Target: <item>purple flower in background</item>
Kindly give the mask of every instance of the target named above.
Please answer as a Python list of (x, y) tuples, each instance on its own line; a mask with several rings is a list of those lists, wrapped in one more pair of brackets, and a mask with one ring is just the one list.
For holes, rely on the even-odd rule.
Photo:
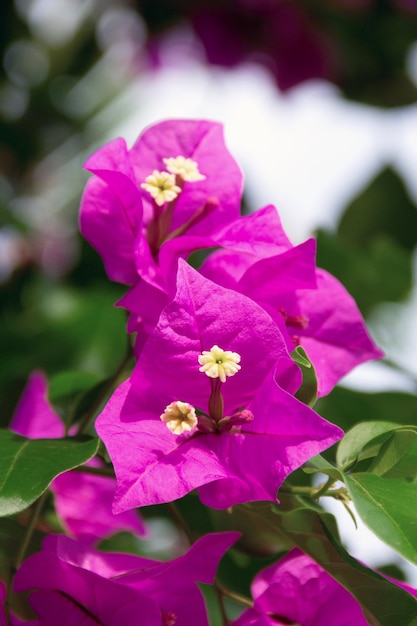
[(246, 61), (258, 63), (266, 67), (272, 74), (279, 88), (284, 91), (304, 81), (314, 78), (333, 78), (334, 67), (331, 43), (314, 23), (305, 9), (298, 3), (291, 1), (274, 2), (270, 0), (236, 0), (230, 3), (222, 3), (196, 11), (192, 17), (193, 26), (204, 47), (209, 64), (232, 67)]
[[(115, 483), (113, 478), (93, 475), (70, 471), (55, 478), (49, 487), (54, 495), (56, 511), (65, 528), (70, 534), (86, 543), (95, 543), (100, 539), (121, 531), (128, 531), (143, 535), (145, 531), (144, 525), (136, 512), (130, 511), (117, 516), (112, 513), (111, 506), (114, 495)], [(31, 375), (17, 407), (9, 428), (22, 436), (34, 439), (45, 438), (62, 438), (65, 433), (64, 425), (47, 400), (48, 386), (45, 374), (36, 370)], [(100, 464), (98, 460), (88, 463), (95, 466)]]
[[(261, 571), (255, 578), (251, 587), (254, 604), (253, 608), (247, 609), (231, 626), (285, 626), (290, 624), (306, 626), (368, 626), (360, 605), (355, 598), (312, 559), (298, 549), (292, 549), (283, 559)], [(400, 583), (399, 585), (416, 596), (415, 591)]]
[(80, 219), (81, 232), (102, 257), (108, 276), (113, 280), (127, 284), (135, 284), (140, 277), (150, 284), (159, 286), (158, 265), (159, 249), (170, 239), (184, 235), (206, 235), (219, 226), (239, 217), (242, 188), (241, 171), (225, 146), (221, 124), (203, 120), (168, 120), (153, 125), (144, 131), (130, 151), (122, 139), (116, 139), (99, 150), (88, 159), (85, 167), (95, 175), (87, 184), (81, 204)]
[(259, 500), (276, 500), (277, 490), (286, 477), (309, 458), (336, 442), (343, 434), (339, 428), (327, 422), (292, 396), (301, 382), (300, 372), (290, 357), (280, 329), (261, 307), (245, 296), (212, 283), (180, 259), (175, 298), (164, 310), (155, 329), (144, 346), (130, 380), (118, 388), (97, 420), (96, 427), (107, 448), (114, 465), (118, 483), (113, 510), (118, 512), (140, 506), (172, 501), (198, 488), (202, 503), (214, 508), (226, 508), (238, 503)]
[(40, 626), (55, 626), (59, 624), (78, 626), (186, 626), (193, 624), (208, 626), (207, 613), (203, 597), (196, 583), (212, 584), (221, 558), (239, 537), (240, 533), (230, 532), (207, 535), (201, 538), (182, 556), (172, 561), (163, 563), (136, 556), (113, 553), (101, 553), (76, 542), (64, 536), (49, 535), (44, 541), (42, 551), (31, 556), (22, 565), (16, 575), (15, 591), (35, 590), (28, 599), (40, 620)]

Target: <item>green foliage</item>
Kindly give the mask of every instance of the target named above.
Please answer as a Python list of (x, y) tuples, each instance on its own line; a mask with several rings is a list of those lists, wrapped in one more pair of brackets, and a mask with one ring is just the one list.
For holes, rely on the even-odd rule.
[[(65, 409), (69, 399), (92, 383), (112, 374), (124, 356), (126, 348), (125, 318), (121, 310), (116, 309), (114, 305), (121, 293), (120, 289), (110, 284), (100, 284), (88, 289), (79, 289), (50, 284), (43, 280), (35, 279), (28, 282), (18, 301), (4, 301), (1, 313), (0, 342), (3, 354), (8, 356), (0, 363), (0, 392), (7, 396), (10, 389), (17, 381), (15, 401), (4, 408), (1, 418), (2, 426), (7, 426), (23, 384), (33, 369), (44, 369), (47, 374), (62, 375), (63, 379), (53, 383), (52, 394), (57, 397), (51, 399)], [(61, 373), (65, 370), (73, 373)]]
[(393, 169), (387, 167), (350, 204), (345, 210), (336, 233), (318, 231), (318, 264), (338, 277), (354, 298), (362, 312), (366, 314), (379, 303), (390, 301), (400, 301), (408, 295), (413, 284), (411, 252), (417, 242), (417, 210), (402, 181)]
[(24, 510), (42, 495), (55, 477), (66, 471), (82, 465), (96, 454), (98, 447), (98, 440), (87, 437), (77, 437), (61, 439), (45, 439), (31, 440), (20, 436), (7, 430), (0, 430), (0, 516), (9, 516)]
[(294, 361), (300, 368), (302, 375), (302, 383), (300, 387), (296, 392), (295, 397), (305, 404), (313, 407), (317, 399), (318, 387), (318, 383), (314, 367), (304, 349), (299, 345), (291, 354), (291, 356)]
[(388, 238), (407, 250), (412, 251), (417, 243), (417, 205), (412, 201), (404, 183), (396, 171), (391, 168), (387, 167), (377, 175), (375, 179), (348, 205), (339, 223), (338, 233), (343, 240), (359, 247), (365, 247), (374, 239)]
[(417, 564), (417, 520), (416, 516), (417, 486), (415, 482), (411, 483), (403, 479), (389, 479), (370, 473), (354, 473), (346, 476), (346, 482), (350, 493), (359, 515), (366, 525), (380, 538), (405, 558)]
[(417, 423), (417, 403), (414, 395), (402, 392), (391, 392), (369, 393), (338, 387), (328, 396), (319, 400), (315, 408), (325, 418), (336, 423), (347, 432), (354, 425), (364, 421), (375, 420), (382, 422), (390, 422), (400, 425)]

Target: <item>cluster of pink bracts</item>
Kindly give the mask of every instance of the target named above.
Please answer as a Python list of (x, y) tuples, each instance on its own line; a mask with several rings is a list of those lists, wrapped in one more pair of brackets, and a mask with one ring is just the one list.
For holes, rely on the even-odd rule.
[[(121, 138), (109, 143), (90, 158), (85, 167), (95, 175), (88, 182), (81, 204), (81, 232), (101, 255), (109, 278), (129, 286), (119, 304), (129, 312), (128, 332), (135, 333), (136, 364), (130, 377), (117, 388), (95, 423), (112, 461), (117, 479), (71, 472), (57, 477), (51, 485), (58, 514), (68, 535), (48, 536), (41, 552), (28, 557), (16, 574), (15, 591), (33, 590), (29, 600), (38, 618), (28, 623), (49, 626), (131, 626), (207, 626), (208, 620), (204, 601), (196, 582), (212, 584), (220, 558), (240, 536), (234, 532), (202, 536), (182, 557), (163, 563), (136, 556), (100, 552), (91, 546), (120, 529), (143, 535), (145, 528), (135, 508), (174, 501), (196, 489), (204, 506), (221, 509), (259, 500), (277, 501), (278, 488), (289, 474), (340, 439), (344, 433), (294, 397), (303, 379), (290, 353), (301, 345), (316, 370), (319, 395), (327, 394), (344, 375), (361, 362), (382, 356), (366, 332), (362, 317), (351, 297), (334, 277), (316, 267), (314, 239), (293, 247), (284, 232), (273, 205), (241, 218), (242, 173), (224, 144), (222, 126), (208, 121), (169, 120), (147, 128), (130, 151)], [(295, 549), (280, 561), (259, 573), (252, 584), (253, 604), (233, 624), (237, 626), (290, 624), (338, 626), (368, 624), (356, 599), (307, 556)], [(32, 374), (10, 428), (27, 437), (63, 437), (63, 425), (46, 400), (47, 382), (41, 373)], [(195, 251), (206, 251), (197, 270), (186, 262)], [(12, 616), (13, 624), (26, 623)]]

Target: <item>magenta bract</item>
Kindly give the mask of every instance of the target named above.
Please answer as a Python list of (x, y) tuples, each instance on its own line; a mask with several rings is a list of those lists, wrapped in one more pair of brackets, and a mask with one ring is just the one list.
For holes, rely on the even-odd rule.
[[(165, 242), (179, 235), (206, 235), (221, 225), (239, 217), (242, 188), (242, 173), (225, 146), (222, 126), (218, 123), (202, 120), (167, 120), (154, 125), (144, 131), (130, 151), (123, 140), (116, 139), (91, 156), (84, 167), (96, 175), (87, 184), (82, 201), (80, 215), (80, 226), (82, 234), (101, 255), (108, 275), (113, 280), (132, 285), (140, 278), (158, 286), (158, 252)], [(161, 171), (174, 178), (179, 192), (160, 204), (144, 186), (148, 177)], [(202, 178), (165, 172), (170, 166), (163, 159), (188, 158), (197, 165)], [(151, 189), (156, 192), (161, 185), (168, 190), (170, 184), (168, 179), (164, 184), (157, 180)]]
[(359, 604), (352, 595), (314, 561), (298, 549), (294, 549), (285, 558), (261, 571), (254, 580), (251, 587), (255, 607), (244, 612), (239, 619), (233, 622), (233, 626), (282, 626), (291, 623), (307, 626), (368, 626), (368, 622), (365, 618)]
[[(301, 382), (300, 373), (290, 357), (280, 329), (261, 307), (245, 296), (210, 282), (180, 259), (175, 298), (164, 310), (155, 329), (144, 346), (130, 380), (119, 387), (97, 420), (96, 427), (108, 450), (114, 465), (118, 483), (114, 507), (116, 513), (139, 506), (172, 501), (198, 488), (203, 503), (214, 508), (226, 508), (238, 503), (259, 500), (276, 500), (276, 492), (286, 476), (312, 456), (336, 442), (343, 433), (292, 396)], [(199, 370), (199, 355), (215, 346), (240, 354), (240, 371), (224, 383), (215, 382)], [(198, 429), (178, 435), (173, 434), (160, 418), (166, 407), (177, 401), (189, 403), (200, 412)], [(221, 384), (221, 409), (217, 403), (219, 389)]]
[(139, 622), (143, 626), (188, 626), (194, 623), (200, 626), (208, 626), (207, 614), (203, 597), (196, 583), (213, 583), (218, 563), (223, 555), (239, 537), (239, 533), (232, 532), (207, 535), (198, 540), (184, 555), (172, 561), (163, 563), (136, 556), (113, 553), (101, 553), (63, 536), (50, 535), (44, 540), (42, 552), (32, 555), (20, 567), (15, 580), (15, 591), (34, 590), (29, 599), (43, 626), (53, 626), (63, 623), (73, 626), (137, 626)]

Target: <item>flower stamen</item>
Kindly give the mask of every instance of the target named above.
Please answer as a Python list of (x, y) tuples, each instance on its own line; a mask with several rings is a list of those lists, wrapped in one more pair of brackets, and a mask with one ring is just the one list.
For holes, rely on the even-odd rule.
[(205, 373), (209, 378), (219, 378), (222, 383), (226, 382), (226, 377), (234, 376), (241, 368), (239, 364), (241, 358), (238, 353), (230, 351), (225, 351), (215, 344), (209, 351), (203, 351), (201, 355), (198, 356), (198, 361), (201, 366), (198, 371)]
[(158, 206), (162, 206), (167, 202), (173, 202), (181, 192), (181, 188), (176, 183), (175, 175), (174, 174), (163, 171), (154, 170), (152, 174), (146, 177), (145, 182), (141, 184), (141, 187), (150, 193), (155, 202)]
[(172, 174), (180, 177), (186, 182), (195, 182), (207, 178), (199, 172), (197, 162), (189, 158), (182, 156), (176, 156), (178, 157), (163, 158), (163, 161), (168, 171)]
[(161, 420), (166, 423), (167, 428), (175, 435), (179, 435), (185, 432), (189, 432), (194, 429), (197, 425), (198, 420), (196, 415), (195, 408), (189, 403), (180, 401), (176, 401), (171, 403), (166, 407), (164, 412), (160, 417)]

